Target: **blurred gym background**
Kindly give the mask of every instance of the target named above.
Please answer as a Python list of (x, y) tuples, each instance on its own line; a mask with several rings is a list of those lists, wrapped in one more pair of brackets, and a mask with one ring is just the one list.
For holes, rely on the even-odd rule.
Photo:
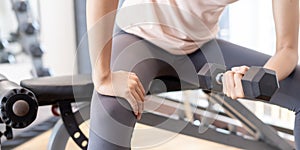
[[(83, 44), (78, 50), (78, 46), (82, 39), (85, 33), (85, 0), (29, 0), (33, 12), (33, 16), (39, 24), (40, 28), (40, 33), (39, 37), (45, 53), (42, 58), (44, 64), (50, 71), (53, 76), (68, 75), (79, 73), (89, 73), (90, 70), (88, 56), (88, 51)], [(272, 15), (272, 1), (250, 0), (239, 1), (231, 5), (225, 10), (220, 23), (220, 28), (219, 37), (232, 42), (270, 55), (275, 52), (275, 34)], [(291, 111), (272, 105), (265, 104), (265, 103), (241, 100), (243, 104), (252, 111), (262, 120), (267, 123), (272, 124), (293, 130), (294, 122), (294, 115)], [(23, 54), (19, 54), (15, 56), (16, 60), (9, 64), (7, 63), (0, 64), (0, 73), (3, 74), (11, 80), (19, 83), (20, 80), (33, 77), (30, 72), (32, 65), (30, 58)], [(10, 0), (1, 0), (0, 7), (0, 39), (9, 39), (12, 33), (17, 30), (18, 24), (10, 2)], [(40, 110), (38, 119), (34, 124), (39, 124), (51, 117), (50, 108), (45, 107)], [(8, 44), (8, 49), (16, 53), (22, 48), (16, 43)], [(19, 130), (16, 134), (24, 132)], [(287, 137), (292, 140), (294, 137)]]

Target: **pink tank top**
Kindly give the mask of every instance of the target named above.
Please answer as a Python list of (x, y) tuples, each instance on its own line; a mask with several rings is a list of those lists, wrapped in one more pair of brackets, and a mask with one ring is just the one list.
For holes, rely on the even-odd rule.
[(192, 53), (202, 46), (203, 44), (216, 37), (219, 28), (218, 23), (221, 13), (227, 5), (238, 0), (125, 0), (116, 17), (116, 22), (120, 28), (129, 33), (139, 36), (173, 54), (179, 55)]

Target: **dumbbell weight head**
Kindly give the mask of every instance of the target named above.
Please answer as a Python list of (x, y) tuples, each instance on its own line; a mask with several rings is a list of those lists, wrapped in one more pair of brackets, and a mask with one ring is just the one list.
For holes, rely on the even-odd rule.
[(251, 67), (247, 72), (242, 79), (242, 84), (244, 93), (246, 97), (258, 99), (263, 100), (270, 100), (272, 96), (277, 90), (279, 88), (279, 84), (277, 79), (276, 74), (274, 71), (264, 68), (260, 67)]
[(44, 50), (42, 48), (39, 44), (34, 44), (30, 46), (30, 51), (33, 57), (42, 57), (43, 53), (44, 55)]
[(0, 63), (14, 63), (15, 61), (15, 56), (10, 52), (9, 51), (11, 50), (7, 49), (8, 41), (3, 39), (0, 39)]
[(6, 48), (8, 44), (8, 41), (3, 39), (0, 39), (0, 51), (4, 51)]
[(42, 77), (49, 76), (52, 74), (50, 69), (48, 68), (43, 68), (45, 67), (41, 68), (37, 68), (36, 71), (38, 77)]
[(0, 61), (1, 65), (3, 63), (14, 63), (16, 59), (14, 55), (12, 53), (5, 51), (1, 52), (0, 50)]
[(19, 12), (26, 12), (28, 8), (28, 4), (27, 1), (19, 1), (14, 4), (14, 9), (18, 11)]
[(198, 76), (199, 80), (200, 88), (204, 89), (218, 92), (222, 92), (222, 86), (219, 82), (218, 84), (217, 76), (221, 73), (224, 73), (226, 70), (226, 66), (217, 64), (207, 63), (201, 68), (202, 69), (198, 72)]
[(31, 21), (28, 22), (23, 24), (22, 26), (22, 30), (25, 34), (30, 35), (32, 35), (36, 33), (39, 29), (39, 24), (36, 22), (29, 22)]

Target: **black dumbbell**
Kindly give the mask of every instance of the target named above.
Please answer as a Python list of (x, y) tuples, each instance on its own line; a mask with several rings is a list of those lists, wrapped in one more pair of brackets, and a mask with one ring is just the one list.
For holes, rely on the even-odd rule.
[(30, 51), (32, 56), (36, 58), (38, 57), (42, 57), (42, 56), (44, 53), (44, 51), (40, 45), (41, 44), (32, 44), (30, 47)]
[(33, 22), (29, 21), (30, 22), (24, 23), (21, 27), (23, 32), (28, 35), (32, 35), (36, 33), (37, 31), (38, 33), (39, 28), (39, 24), (37, 22)]
[[(244, 76), (243, 75), (242, 82), (243, 89), (245, 96), (245, 98), (269, 101), (274, 93), (276, 92), (279, 87), (279, 84), (276, 75), (277, 74), (273, 71), (265, 68), (259, 67), (250, 67), (250, 68)], [(198, 73), (200, 88), (207, 90), (218, 92), (222, 92), (222, 77), (224, 72), (226, 72), (226, 67), (218, 64), (206, 63)]]
[(48, 68), (40, 67), (42, 68), (37, 68), (36, 71), (38, 77), (44, 77), (52, 75), (51, 74), (51, 70)]
[(8, 44), (8, 41), (0, 38), (0, 51), (4, 51), (6, 48)]
[(19, 1), (15, 3), (13, 7), (14, 9), (22, 13), (27, 11), (28, 7), (28, 5), (27, 1)]
[(11, 51), (7, 49), (8, 41), (3, 39), (0, 39), (0, 63), (14, 63), (15, 61), (15, 56), (10, 52), (8, 51)]

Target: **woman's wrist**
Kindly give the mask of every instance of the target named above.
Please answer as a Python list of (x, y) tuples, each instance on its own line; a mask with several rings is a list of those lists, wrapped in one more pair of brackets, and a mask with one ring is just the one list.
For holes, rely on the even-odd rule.
[(107, 82), (107, 81), (111, 76), (111, 71), (109, 70), (107, 71), (98, 71), (100, 72), (95, 71), (92, 76), (93, 81), (95, 86), (100, 86), (106, 82)]

